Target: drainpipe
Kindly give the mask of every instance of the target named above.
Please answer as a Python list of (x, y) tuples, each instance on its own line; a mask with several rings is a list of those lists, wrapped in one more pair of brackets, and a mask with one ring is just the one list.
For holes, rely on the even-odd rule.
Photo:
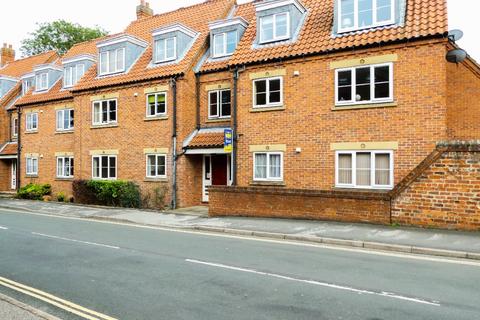
[(173, 95), (173, 134), (172, 132), (173, 147), (172, 160), (173, 158), (172, 189), (172, 195), (171, 208), (176, 210), (177, 204), (177, 162), (178, 158), (177, 153), (177, 85), (176, 78), (172, 78), (171, 83)]
[(239, 72), (238, 67), (234, 69), (233, 78), (233, 135), (233, 139), (232, 162), (232, 185), (235, 186), (237, 185), (237, 143), (238, 139), (237, 128), (237, 119), (238, 97), (238, 84)]
[(21, 107), (17, 107), (18, 120), (17, 123), (17, 161), (16, 182), (16, 190), (18, 191), (21, 185), (21, 149), (22, 151), (21, 142), (21, 117), (22, 113), (21, 111)]
[(12, 116), (13, 112), (8, 112), (9, 116), (9, 141), (10, 143), (13, 139), (12, 131), (13, 127)]
[(200, 128), (200, 75), (201, 74), (197, 73), (195, 75), (196, 84), (196, 108), (196, 129), (199, 130)]

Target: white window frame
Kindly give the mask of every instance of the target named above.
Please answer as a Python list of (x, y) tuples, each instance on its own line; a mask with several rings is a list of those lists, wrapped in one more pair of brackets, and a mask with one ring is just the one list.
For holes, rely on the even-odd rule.
[(26, 80), (24, 80), (22, 84), (22, 93), (23, 95), (27, 94), (30, 89), (32, 85), (32, 83), (30, 81)]
[[(357, 105), (368, 104), (383, 103), (394, 102), (394, 87), (393, 83), (394, 79), (394, 73), (393, 62), (388, 63), (365, 65), (346, 68), (335, 69), (335, 106), (350, 105)], [(362, 101), (356, 101), (356, 70), (359, 69), (365, 68), (370, 67), (370, 95), (371, 99)], [(380, 67), (384, 67), (389, 66), (389, 89), (390, 97), (384, 98), (375, 99), (375, 68)], [(344, 71), (350, 71), (352, 76), (352, 83), (351, 94), (352, 100), (346, 101), (339, 101), (338, 88), (339, 85), (338, 80), (339, 77), (338, 74)]]
[[(57, 163), (56, 168), (57, 166), (57, 172), (56, 174), (57, 178), (66, 179), (70, 179), (74, 178), (74, 166), (72, 166), (72, 160), (74, 165), (74, 157), (72, 156), (63, 156), (61, 157), (57, 157), (56, 159)], [(66, 173), (66, 161), (70, 162), (69, 163), (69, 167), (70, 171)], [(62, 162), (62, 166), (59, 166), (60, 162)]]
[[(232, 107), (231, 94), (231, 89), (222, 89), (218, 90), (214, 90), (208, 91), (208, 118), (211, 119), (227, 119), (231, 118)], [(221, 100), (221, 93), (226, 91), (230, 91), (230, 115), (227, 116), (221, 115), (221, 109), (222, 111), (221, 105), (222, 101)], [(217, 111), (216, 115), (212, 115), (210, 105), (212, 101), (211, 100), (211, 94), (213, 93), (217, 93)]]
[[(103, 155), (93, 155), (91, 164), (92, 168), (92, 179), (95, 180), (117, 180), (118, 174), (118, 159), (117, 155), (105, 155), (101, 154)], [(108, 177), (106, 178), (101, 177), (102, 171), (102, 167), (101, 165), (102, 161), (102, 157), (108, 157)], [(111, 158), (115, 158), (115, 177), (111, 177), (110, 174), (110, 160)], [(94, 161), (95, 157), (99, 159), (99, 177), (95, 177), (94, 166)]]
[[(234, 31), (229, 31), (216, 34), (213, 37), (214, 41), (213, 46), (213, 57), (215, 58), (229, 56), (233, 55), (234, 51), (230, 53), (227, 53), (227, 46), (228, 48), (227, 39), (227, 34), (233, 32), (235, 33), (237, 43), (238, 45), (238, 31), (236, 30), (232, 30)], [(220, 53), (216, 51), (217, 48), (216, 43), (216, 39), (220, 37), (224, 38), (223, 39), (223, 52), (220, 52)]]
[[(253, 180), (263, 182), (261, 181), (282, 182), (284, 179), (284, 153), (282, 152), (256, 152), (254, 153), (253, 154)], [(267, 156), (266, 175), (267, 173), (266, 178), (257, 178), (255, 174), (256, 164), (256, 155), (260, 155), (258, 154), (264, 154)], [(282, 175), (278, 178), (274, 177), (270, 177), (270, 156), (272, 155), (280, 155), (280, 166), (281, 164), (280, 175)]]
[[(279, 107), (283, 106), (284, 96), (284, 88), (283, 77), (278, 77), (261, 78), (253, 80), (253, 84), (252, 88), (253, 92), (253, 108), (262, 108)], [(255, 84), (261, 81), (265, 81), (267, 82), (266, 89), (266, 104), (264, 105), (258, 105), (257, 102), (256, 88)], [(277, 80), (279, 79), (280, 81), (280, 102), (276, 103), (271, 103), (270, 100), (270, 81), (273, 80)]]
[(26, 175), (29, 176), (37, 176), (38, 174), (38, 157), (26, 157)]
[[(290, 18), (290, 12), (287, 11), (265, 16), (260, 18), (259, 25), (260, 43), (267, 43), (281, 41), (290, 39), (291, 35), (290, 34), (291, 23)], [(273, 19), (273, 38), (271, 39), (263, 39), (262, 24), (263, 26), (262, 20), (270, 17), (274, 18)], [(277, 36), (277, 17), (281, 15), (286, 15), (287, 17), (287, 34), (284, 36)]]
[[(173, 61), (177, 59), (177, 38), (175, 35), (174, 37), (170, 37), (166, 38), (158, 39), (154, 41), (154, 48), (155, 52), (154, 53), (155, 59), (155, 63), (161, 63), (171, 61)], [(174, 41), (174, 53), (172, 57), (167, 56), (167, 46), (168, 40), (170, 40), (173, 39)], [(160, 59), (159, 58), (159, 54), (157, 51), (157, 43), (161, 41), (163, 41), (164, 50), (165, 56)]]
[(372, 0), (372, 25), (368, 26), (358, 27), (358, 18), (359, 14), (358, 7), (358, 0), (354, 0), (354, 22), (353, 27), (347, 28), (342, 28), (342, 11), (341, 0), (337, 0), (338, 14), (338, 33), (342, 33), (355, 31), (368, 29), (394, 24), (395, 22), (395, 0), (390, 0), (391, 6), (391, 19), (387, 21), (377, 22), (377, 0)]
[[(100, 59), (99, 68), (99, 74), (100, 76), (118, 73), (124, 72), (125, 71), (126, 57), (126, 48), (119, 48), (115, 49), (104, 51), (99, 54), (99, 61)], [(110, 70), (110, 52), (111, 52), (114, 51), (115, 53), (115, 59), (114, 70)], [(122, 68), (118, 68), (119, 56), (119, 55), (124, 58), (120, 61), (122, 62), (121, 67)], [(102, 67), (105, 63), (106, 65), (106, 71), (102, 73)]]
[[(152, 118), (165, 116), (167, 115), (168, 107), (168, 95), (167, 91), (162, 91), (164, 92), (158, 92), (146, 94), (146, 117), (148, 118)], [(157, 96), (159, 96), (160, 95), (165, 95), (165, 112), (161, 113), (156, 113), (158, 101)], [(150, 108), (149, 103), (149, 97), (153, 95), (154, 96), (155, 96), (156, 105), (155, 106), (155, 114), (153, 115), (150, 114), (149, 109)]]
[(48, 72), (42, 72), (44, 73), (37, 74), (35, 78), (35, 91), (43, 91), (48, 90), (49, 75)]
[[(344, 150), (340, 151), (336, 151), (335, 160), (335, 184), (337, 188), (367, 189), (391, 190), (394, 186), (394, 152), (391, 150)], [(369, 186), (360, 186), (356, 184), (356, 157), (357, 153), (370, 153), (371, 157), (370, 165), (371, 185)], [(390, 184), (388, 185), (375, 185), (375, 154), (389, 154), (390, 160), (390, 178), (389, 176)], [(338, 166), (339, 162), (339, 156), (346, 154), (352, 156), (352, 184), (345, 184), (339, 183), (339, 170)]]
[[(70, 131), (74, 129), (74, 123), (71, 127), (70, 124), (70, 120), (69, 123), (69, 127), (65, 128), (64, 126), (65, 122), (64, 121), (65, 115), (68, 111), (69, 118), (70, 116), (70, 112), (71, 112), (75, 113), (73, 108), (68, 108), (70, 109), (62, 109), (56, 110), (56, 131)], [(59, 118), (61, 114), (61, 121), (59, 121)], [(63, 126), (59, 127), (59, 125), (60, 124)]]
[[(113, 124), (117, 124), (118, 122), (118, 99), (107, 99), (105, 100), (101, 100), (93, 101), (92, 104), (92, 124), (95, 126), (107, 126)], [(103, 102), (107, 102), (108, 111), (107, 112), (107, 120), (106, 122), (100, 121), (101, 122), (95, 122), (95, 104), (99, 103), (100, 105), (100, 110)], [(115, 100), (116, 104), (116, 110), (115, 108), (116, 116), (116, 120), (111, 122), (110, 117), (110, 102)], [(101, 112), (100, 119), (101, 120), (102, 116), (101, 116), (103, 112)]]
[[(39, 122), (38, 123), (39, 119), (38, 114), (37, 112), (33, 112), (31, 113), (27, 113), (26, 116), (26, 131), (29, 132), (34, 132), (38, 130)], [(35, 118), (35, 121), (33, 121), (33, 118)], [(35, 123), (35, 127), (34, 125)]]
[(17, 138), (18, 136), (18, 118), (16, 117), (12, 119), (12, 136), (13, 138)]
[(70, 88), (76, 85), (78, 82), (83, 76), (85, 72), (85, 65), (82, 63), (77, 64), (72, 66), (64, 67), (64, 88)]
[[(155, 179), (162, 178), (167, 178), (167, 155), (165, 154), (161, 154), (149, 153), (151, 154), (146, 154), (146, 177), (149, 178)], [(148, 161), (149, 157), (153, 157), (151, 156), (155, 156), (156, 165), (158, 161), (158, 157), (163, 157), (165, 161), (165, 171), (164, 175), (159, 175), (157, 171), (156, 174), (157, 175), (151, 175), (149, 171)]]

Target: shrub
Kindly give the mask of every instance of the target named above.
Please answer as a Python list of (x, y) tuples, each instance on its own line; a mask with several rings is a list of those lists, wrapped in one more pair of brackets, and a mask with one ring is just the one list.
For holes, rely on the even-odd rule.
[(74, 197), (79, 203), (97, 204), (130, 208), (139, 208), (141, 203), (140, 198), (140, 189), (136, 183), (125, 181), (103, 181), (91, 180), (87, 181), (83, 180), (74, 182)]
[(63, 192), (59, 192), (56, 197), (57, 197), (57, 201), (60, 202), (65, 202), (66, 200), (66, 196)]
[(157, 187), (150, 191), (146, 191), (143, 193), (142, 200), (142, 207), (146, 208), (150, 208), (163, 210), (167, 207), (166, 199), (169, 189), (168, 185), (164, 185)]
[(43, 197), (46, 196), (51, 195), (51, 185), (47, 184), (35, 184), (31, 183), (19, 189), (16, 197), (20, 199), (41, 200), (43, 200)]
[(87, 186), (88, 180), (74, 180), (72, 185), (73, 189), (73, 197), (71, 198), (74, 198), (76, 202), (84, 204), (101, 204), (98, 200), (95, 194), (94, 190), (93, 190)]

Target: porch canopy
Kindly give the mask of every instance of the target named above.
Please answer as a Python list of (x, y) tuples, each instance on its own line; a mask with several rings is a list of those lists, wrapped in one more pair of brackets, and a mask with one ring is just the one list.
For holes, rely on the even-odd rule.
[(4, 144), (0, 149), (0, 159), (17, 159), (17, 156), (18, 146), (16, 142), (11, 142)]
[(185, 141), (183, 147), (185, 151), (185, 154), (224, 154), (228, 153), (224, 151), (224, 130), (228, 128), (204, 128), (194, 131)]

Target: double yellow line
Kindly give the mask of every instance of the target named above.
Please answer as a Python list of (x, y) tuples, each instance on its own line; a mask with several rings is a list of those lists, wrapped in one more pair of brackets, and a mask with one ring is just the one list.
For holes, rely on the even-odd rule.
[(0, 286), (3, 286), (32, 297), (57, 307), (61, 309), (74, 314), (85, 319), (92, 320), (118, 320), (111, 317), (88, 309), (76, 304), (39, 290), (13, 281), (2, 277), (0, 277)]

